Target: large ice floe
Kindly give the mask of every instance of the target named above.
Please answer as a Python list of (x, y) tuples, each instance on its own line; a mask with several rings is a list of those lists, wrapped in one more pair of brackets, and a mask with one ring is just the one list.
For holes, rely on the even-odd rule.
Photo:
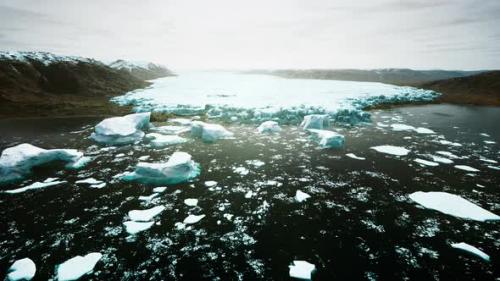
[(191, 159), (191, 155), (185, 152), (174, 152), (167, 162), (155, 163), (139, 162), (136, 166), (134, 172), (125, 173), (122, 177), (123, 180), (128, 181), (135, 181), (146, 184), (157, 185), (162, 185), (175, 184), (188, 181), (198, 176), (201, 170), (199, 164), (195, 162)]
[(490, 261), (490, 256), (476, 247), (473, 246), (469, 244), (462, 242), (458, 243), (453, 243), (452, 242), (451, 247), (465, 251), (477, 256), (481, 258), (486, 261)]
[(419, 191), (409, 195), (410, 199), (426, 208), (436, 210), (443, 213), (457, 217), (466, 219), (470, 219), (478, 221), (496, 220), (500, 220), (500, 216), (497, 215), (480, 207), (465, 199), (457, 195), (444, 192), (425, 192)]
[(233, 137), (233, 133), (229, 131), (222, 126), (218, 124), (211, 124), (200, 121), (193, 121), (191, 125), (191, 132), (192, 136), (200, 138), (206, 142), (213, 142), (220, 139), (225, 139)]
[(80, 278), (80, 277), (93, 271), (94, 268), (98, 261), (102, 258), (102, 254), (97, 252), (93, 252), (95, 253), (90, 253), (84, 256), (77, 256), (70, 259), (57, 266), (57, 281), (76, 280)]
[(291, 278), (295, 278), (303, 280), (310, 280), (312, 279), (312, 275), (313, 273), (316, 269), (315, 265), (310, 263), (306, 261), (298, 260), (294, 261), (293, 260), (293, 264), (289, 266), (289, 274)]
[(146, 112), (153, 111), (173, 113), (180, 115), (193, 115), (206, 114), (208, 118), (219, 118), (223, 120), (258, 123), (268, 120), (280, 120), (280, 124), (290, 123), (299, 124), (306, 115), (318, 114), (327, 115), (333, 122), (352, 123), (365, 122), (370, 120), (370, 114), (362, 110), (367, 107), (383, 103), (393, 103), (417, 101), (430, 101), (439, 95), (435, 92), (411, 87), (402, 87), (380, 83), (347, 81), (304, 79), (287, 79), (268, 75), (221, 72), (185, 72), (176, 77), (168, 77), (155, 80), (153, 85), (149, 88), (136, 90), (112, 99), (117, 103), (123, 105), (133, 105), (136, 112)]
[(30, 174), (33, 167), (39, 166), (45, 164), (59, 161), (66, 162), (66, 168), (80, 168), (81, 165), (74, 165), (79, 162), (84, 158), (83, 153), (73, 149), (43, 149), (26, 143), (5, 149), (0, 156), (0, 184), (20, 180)]
[(95, 126), (95, 132), (91, 133), (91, 138), (100, 143), (111, 145), (120, 145), (133, 143), (142, 139), (145, 134), (142, 130), (148, 128), (150, 119), (150, 113), (140, 113), (125, 115), (125, 116), (106, 118)]
[(312, 140), (313, 139), (318, 142), (321, 148), (341, 148), (344, 146), (345, 138), (344, 136), (338, 133), (331, 131), (327, 130), (313, 129), (307, 129), (309, 130), (307, 131), (311, 133)]
[(35, 276), (36, 270), (36, 266), (34, 262), (30, 259), (28, 258), (22, 258), (24, 259), (17, 260), (12, 264), (8, 271), (7, 278), (7, 280), (11, 281), (24, 280), (30, 280)]

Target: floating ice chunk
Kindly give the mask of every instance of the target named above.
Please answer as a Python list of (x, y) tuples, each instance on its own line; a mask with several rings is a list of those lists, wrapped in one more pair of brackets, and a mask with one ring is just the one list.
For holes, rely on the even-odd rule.
[(239, 166), (241, 167), (237, 167), (233, 168), (233, 172), (241, 175), (242, 176), (248, 175), (249, 171), (247, 168), (243, 167)]
[(490, 137), (490, 135), (485, 133), (480, 133), (481, 136), (486, 137)]
[(316, 269), (315, 265), (310, 263), (306, 261), (298, 260), (294, 261), (293, 260), (293, 264), (289, 266), (289, 273), (290, 277), (305, 280), (311, 280), (312, 278), (312, 274), (315, 270)]
[(494, 170), (500, 170), (500, 166), (496, 166), (488, 165), (487, 167)]
[(486, 144), (496, 144), (496, 142), (494, 141), (484, 140), (483, 142)]
[(244, 197), (247, 199), (250, 199), (253, 195), (253, 190), (252, 192), (251, 190), (247, 192)]
[(306, 115), (300, 125), (304, 130), (311, 129), (317, 129), (321, 130), (325, 127), (328, 127), (330, 124), (329, 120), (329, 116), (325, 114), (313, 114), (311, 115)]
[(341, 148), (344, 146), (345, 138), (344, 136), (338, 133), (331, 131), (327, 130), (309, 129), (307, 130), (312, 133), (312, 137), (318, 142), (321, 148)]
[(154, 207), (149, 209), (143, 210), (132, 210), (128, 212), (128, 217), (129, 215), (130, 220), (135, 221), (145, 222), (150, 221), (156, 216), (163, 212), (165, 210), (165, 206), (156, 206)]
[(479, 172), (479, 170), (475, 168), (465, 165), (455, 165), (454, 167), (458, 169), (470, 172)]
[(360, 160), (366, 160), (366, 158), (357, 156), (355, 154), (351, 153), (347, 153), (346, 156), (353, 159)]
[(97, 180), (94, 178), (85, 178), (87, 179), (79, 180), (75, 181), (76, 184), (87, 184), (91, 185), (100, 184), (103, 182), (99, 180)]
[(266, 121), (262, 123), (261, 123), (259, 127), (257, 129), (258, 132), (262, 134), (265, 133), (277, 133), (281, 131), (281, 129), (278, 123), (279, 122), (271, 121)]
[(196, 177), (200, 174), (200, 169), (199, 164), (193, 161), (190, 154), (183, 152), (174, 152), (166, 163), (153, 163), (139, 162), (136, 166), (135, 171), (130, 173), (123, 175), (122, 179), (126, 181), (137, 181), (146, 184), (154, 184), (158, 185), (167, 184), (175, 184), (187, 181)]
[(187, 126), (182, 126), (168, 125), (166, 126), (162, 126), (151, 129), (153, 131), (164, 134), (179, 134), (190, 131), (191, 129), (191, 128)]
[(439, 140), (438, 142), (441, 144), (446, 145), (458, 147), (461, 147), (462, 145), (462, 144), (454, 142), (453, 142), (446, 140)]
[(401, 124), (391, 124), (391, 127), (393, 131), (414, 131), (415, 129), (415, 127), (409, 125)]
[(21, 180), (22, 179), (31, 173), (32, 167), (38, 166), (52, 162), (60, 161), (70, 163), (74, 163), (83, 157), (83, 153), (73, 149), (44, 149), (26, 143), (5, 149), (0, 156), (0, 184)]
[(435, 134), (437, 133), (432, 130), (427, 128), (419, 127), (417, 128), (415, 128), (415, 132), (417, 132), (419, 134)]
[(65, 168), (73, 170), (77, 170), (82, 168), (86, 166), (92, 159), (91, 157), (83, 156), (77, 160), (73, 162), (70, 162), (66, 164)]
[(480, 159), (478, 160), (488, 163), (496, 164), (499, 163), (495, 160), (489, 159), (484, 157), (480, 157)]
[(94, 188), (99, 189), (105, 187), (107, 184), (105, 182), (101, 182), (103, 183), (90, 185), (91, 188)]
[(435, 210), (450, 215), (462, 218), (480, 221), (493, 220), (500, 220), (500, 217), (491, 212), (488, 211), (457, 195), (444, 192), (423, 192), (419, 191), (409, 195), (410, 199), (426, 208)]
[(102, 258), (102, 254), (96, 252), (90, 253), (84, 256), (77, 256), (70, 259), (57, 266), (57, 280), (61, 281), (70, 280), (76, 280), (86, 274), (92, 272), (94, 268), (98, 261)]
[(435, 162), (425, 160), (423, 159), (417, 158), (415, 159), (414, 160), (414, 161), (422, 165), (427, 166), (437, 166), (440, 164)]
[(172, 145), (184, 143), (188, 140), (186, 139), (176, 135), (164, 135), (156, 133), (150, 133), (146, 135), (146, 138), (150, 140), (150, 145), (155, 148), (163, 148), (167, 146)]
[(64, 183), (66, 183), (66, 181), (51, 181), (49, 182), (36, 182), (27, 186), (20, 188), (8, 190), (3, 191), (6, 193), (13, 194), (15, 194), (25, 192), (31, 190), (39, 189), (48, 187), (61, 184)]
[(403, 147), (388, 145), (382, 145), (380, 146), (375, 146), (370, 148), (379, 152), (393, 155), (400, 156), (404, 156), (406, 155), (411, 151)]
[(141, 113), (131, 114), (120, 117), (114, 117), (105, 119), (95, 126), (95, 132), (91, 134), (91, 138), (100, 143), (112, 145), (120, 145), (133, 143), (142, 139), (144, 135), (143, 129), (147, 128), (149, 126), (150, 116), (150, 112), (146, 113)]
[(305, 201), (312, 196), (310, 196), (310, 195), (306, 193), (299, 190), (296, 191), (295, 199), (297, 202), (301, 202)]
[(437, 151), (436, 153), (447, 157), (453, 159), (459, 159), (460, 157), (450, 152), (444, 151)]
[(153, 192), (158, 193), (162, 193), (168, 188), (166, 187), (155, 187), (153, 190)]
[(257, 168), (261, 167), (261, 166), (265, 165), (265, 162), (264, 162), (260, 160), (246, 160), (245, 162), (246, 164), (251, 165)]
[(188, 224), (194, 224), (198, 222), (206, 216), (204, 215), (190, 215), (184, 219), (183, 223), (187, 225)]
[(158, 196), (158, 193), (154, 193), (148, 196), (139, 196), (139, 198), (138, 199), (142, 201), (148, 202), (152, 200), (153, 199)]
[(217, 182), (215, 181), (205, 181), (204, 185), (207, 187), (213, 187), (217, 185)]
[(453, 162), (454, 161), (447, 158), (442, 157), (434, 155), (426, 155), (431, 158), (433, 158), (431, 159), (435, 162), (446, 164), (452, 164)]
[(186, 206), (190, 206), (192, 207), (197, 206), (198, 202), (198, 199), (189, 198), (184, 200), (184, 204), (188, 205)]
[(200, 121), (192, 121), (191, 134), (195, 137), (201, 138), (204, 142), (213, 142), (220, 139), (225, 139), (233, 137), (233, 133), (227, 130), (223, 126), (216, 124), (211, 124)]
[(463, 250), (479, 257), (486, 261), (490, 261), (490, 256), (484, 252), (478, 249), (478, 248), (463, 242), (459, 243), (455, 243), (451, 244), (451, 247)]
[(34, 276), (36, 272), (36, 266), (35, 264), (31, 259), (27, 258), (22, 258), (24, 259), (17, 260), (12, 264), (8, 271), (7, 278), (7, 280), (11, 281), (24, 280), (31, 280)]
[(155, 223), (153, 222), (143, 222), (131, 221), (127, 221), (123, 223), (127, 232), (132, 235), (146, 230), (150, 228)]

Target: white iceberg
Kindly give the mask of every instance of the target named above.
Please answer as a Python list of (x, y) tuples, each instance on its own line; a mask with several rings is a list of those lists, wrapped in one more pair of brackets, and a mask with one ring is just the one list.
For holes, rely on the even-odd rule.
[(478, 249), (478, 248), (463, 242), (459, 243), (455, 243), (451, 244), (451, 247), (463, 250), (479, 257), (486, 261), (490, 261), (490, 256), (484, 252)]
[(481, 171), (477, 169), (466, 165), (455, 165), (454, 167), (458, 169), (470, 172), (478, 172)]
[(370, 148), (379, 152), (393, 155), (400, 156), (404, 156), (406, 155), (411, 151), (403, 147), (388, 145), (382, 145), (380, 146), (375, 146)]
[(198, 199), (189, 198), (184, 200), (184, 204), (188, 205), (186, 206), (190, 206), (192, 207), (197, 206), (198, 202)]
[(5, 149), (0, 156), (0, 184), (7, 183), (20, 180), (30, 174), (32, 168), (38, 166), (49, 163), (59, 161), (66, 162), (68, 166), (78, 161), (83, 157), (83, 153), (73, 149), (44, 149), (25, 143)]
[(145, 222), (150, 221), (156, 216), (163, 212), (166, 208), (163, 206), (156, 206), (154, 207), (149, 209), (143, 210), (132, 210), (128, 212), (128, 217), (129, 215), (130, 220), (135, 221)]
[(72, 280), (76, 280), (86, 274), (92, 272), (94, 268), (98, 261), (102, 258), (102, 254), (97, 252), (93, 252), (95, 253), (90, 253), (84, 256), (77, 256), (72, 258), (57, 266), (57, 280), (61, 281)]
[(311, 129), (316, 129), (321, 130), (326, 127), (330, 126), (329, 116), (325, 114), (313, 114), (311, 115), (306, 115), (300, 125), (304, 130)]
[(122, 177), (123, 180), (128, 181), (137, 181), (145, 184), (162, 185), (175, 184), (188, 181), (196, 177), (200, 174), (200, 168), (199, 164), (193, 161), (190, 154), (183, 152), (174, 152), (167, 162), (163, 163), (153, 163), (139, 162), (136, 166), (134, 171), (129, 173), (125, 173)]
[(347, 153), (346, 156), (353, 159), (360, 160), (366, 160), (366, 158), (357, 156), (355, 154), (351, 153)]
[(258, 132), (262, 134), (269, 133), (277, 133), (281, 131), (281, 127), (279, 126), (278, 122), (274, 121), (266, 121), (262, 123), (261, 123), (257, 129)]
[(151, 147), (158, 148), (163, 148), (167, 146), (184, 143), (188, 140), (177, 135), (164, 135), (156, 133), (150, 133), (146, 135), (146, 138), (150, 140), (150, 143)]
[(122, 224), (124, 225), (126, 230), (129, 234), (133, 235), (146, 230), (150, 228), (155, 223), (153, 222), (143, 222), (131, 221), (127, 221)]
[(437, 166), (440, 164), (435, 162), (434, 162), (418, 158), (417, 158), (415, 159), (414, 160), (414, 161), (424, 166)]
[(293, 264), (289, 266), (289, 273), (290, 277), (305, 280), (311, 280), (312, 278), (312, 274), (316, 269), (315, 265), (310, 263), (306, 261), (298, 260), (294, 261), (293, 260)]
[(39, 189), (48, 187), (61, 184), (64, 183), (66, 183), (66, 181), (51, 181), (49, 182), (36, 182), (27, 186), (20, 188), (8, 190), (3, 191), (6, 193), (13, 194), (15, 194), (25, 192), (31, 190)]
[(302, 190), (297, 190), (296, 193), (295, 197), (294, 197), (297, 202), (301, 202), (305, 201), (312, 196), (310, 196), (310, 195), (306, 193), (301, 191)]
[(410, 199), (426, 208), (435, 210), (450, 215), (461, 218), (470, 219), (479, 221), (494, 220), (500, 220), (500, 216), (488, 211), (457, 195), (444, 192), (425, 192), (419, 191), (409, 195)]
[(233, 137), (233, 133), (229, 131), (222, 126), (218, 124), (211, 124), (200, 121), (192, 121), (191, 132), (192, 136), (200, 138), (206, 142), (214, 142), (220, 139), (227, 139)]
[(119, 117), (114, 117), (105, 119), (95, 126), (95, 132), (91, 134), (91, 138), (100, 143), (111, 145), (120, 145), (133, 143), (142, 139), (145, 133), (141, 131), (149, 126), (150, 116), (150, 112), (145, 113), (137, 113)]
[(344, 146), (345, 138), (344, 136), (338, 133), (332, 131), (326, 130), (312, 129), (308, 129), (308, 132), (312, 133), (312, 138), (318, 142), (321, 148), (341, 148)]
[(183, 224), (187, 225), (188, 224), (194, 224), (198, 222), (206, 216), (204, 215), (190, 215), (184, 219)]
[(17, 260), (13, 263), (9, 269), (8, 268), (7, 280), (11, 281), (24, 280), (31, 280), (34, 276), (36, 272), (36, 266), (34, 262), (30, 259), (28, 258), (22, 258), (24, 259)]

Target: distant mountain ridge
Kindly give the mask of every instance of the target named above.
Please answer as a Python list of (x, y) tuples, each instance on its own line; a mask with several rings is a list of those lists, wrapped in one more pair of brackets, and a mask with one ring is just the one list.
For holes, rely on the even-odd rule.
[[(132, 90), (145, 87), (149, 85), (141, 76), (150, 77), (150, 70), (143, 74), (137, 68), (132, 74), (130, 71), (113, 68), (97, 60), (73, 56), (60, 56), (44, 52), (0, 52), (0, 116), (30, 116), (53, 115), (59, 116), (64, 115), (108, 115), (118, 111), (122, 112), (129, 109), (121, 108), (110, 103), (109, 99), (114, 96), (120, 95)], [(168, 73), (162, 72), (166, 77)], [(159, 75), (159, 71), (155, 77)]]
[(149, 62), (142, 62), (121, 60), (117, 60), (109, 64), (110, 67), (118, 70), (127, 71), (132, 75), (137, 78), (144, 80), (150, 80), (168, 76), (174, 76), (175, 74), (171, 71), (162, 65)]
[(262, 70), (252, 71), (248, 73), (256, 73), (269, 74), (287, 78), (312, 79), (341, 80), (352, 81), (377, 82), (399, 85), (404, 85), (409, 86), (416, 85), (427, 82), (451, 78), (468, 76), (480, 73), (482, 71), (459, 71), (437, 70), (422, 70), (402, 69), (388, 68), (384, 69), (361, 70), (357, 69), (334, 69), (330, 70), (324, 69), (314, 69), (296, 70), (292, 69), (276, 70)]

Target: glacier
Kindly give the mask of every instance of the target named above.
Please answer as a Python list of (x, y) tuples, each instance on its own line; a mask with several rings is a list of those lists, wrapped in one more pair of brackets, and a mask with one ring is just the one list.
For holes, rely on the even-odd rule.
[(13, 147), (5, 148), (0, 156), (0, 184), (8, 183), (18, 181), (22, 179), (31, 173), (31, 169), (34, 167), (53, 162), (61, 161), (67, 163), (66, 168), (75, 168), (72, 164), (76, 163), (83, 157), (83, 153), (73, 149), (45, 149), (37, 147), (27, 143), (23, 143)]
[(155, 163), (139, 162), (136, 166), (133, 172), (126, 173), (121, 177), (125, 181), (136, 181), (144, 184), (161, 185), (175, 184), (185, 182), (198, 176), (201, 170), (199, 164), (193, 161), (190, 154), (183, 152), (174, 152), (167, 162)]
[(148, 128), (150, 119), (150, 112), (142, 113), (131, 114), (119, 117), (113, 117), (105, 119), (95, 126), (95, 132), (91, 133), (91, 138), (100, 143), (108, 145), (120, 145), (133, 143), (142, 139), (145, 134), (142, 129)]
[(247, 123), (259, 123), (270, 120), (279, 120), (279, 124), (299, 124), (304, 116), (315, 114), (328, 115), (333, 122), (352, 124), (370, 121), (370, 114), (362, 109), (386, 103), (399, 103), (417, 101), (429, 101), (435, 99), (439, 94), (433, 91), (407, 87), (396, 86), (382, 83), (326, 80), (304, 79), (290, 79), (260, 74), (246, 74), (226, 72), (180, 72), (179, 76), (156, 79), (150, 87), (129, 92), (121, 96), (115, 97), (111, 100), (121, 105), (133, 105), (135, 112), (162, 112), (188, 116), (197, 115), (205, 115), (211, 119), (216, 118), (230, 122), (235, 121)]

